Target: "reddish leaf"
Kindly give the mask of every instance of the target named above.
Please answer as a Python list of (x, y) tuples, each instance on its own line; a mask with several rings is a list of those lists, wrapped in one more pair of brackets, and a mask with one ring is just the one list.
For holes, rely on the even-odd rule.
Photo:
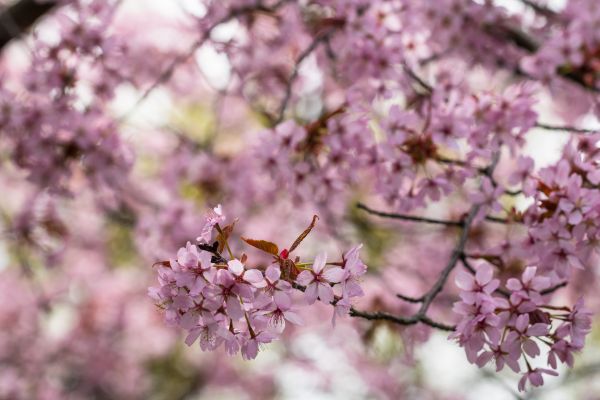
[(268, 241), (262, 240), (256, 240), (242, 237), (242, 241), (243, 240), (248, 244), (267, 253), (277, 256), (279, 255), (278, 246), (274, 243)]
[(296, 239), (292, 245), (289, 250), (290, 254), (294, 249), (298, 247), (298, 246), (312, 230), (316, 224), (317, 220), (319, 219), (317, 215), (314, 215), (311, 223), (307, 229)]
[(225, 245), (230, 236), (234, 229), (237, 219), (230, 224), (226, 226), (221, 229), (218, 225), (217, 223), (216, 228), (219, 233), (217, 237), (218, 247), (217, 249), (218, 253), (222, 253), (225, 247)]

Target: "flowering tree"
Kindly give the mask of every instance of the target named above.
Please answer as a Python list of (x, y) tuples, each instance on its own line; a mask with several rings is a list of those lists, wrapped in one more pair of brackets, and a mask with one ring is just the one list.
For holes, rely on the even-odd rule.
[[(374, 0), (188, 0), (155, 9), (138, 0), (20, 0), (4, 3), (0, 12), (0, 130), (3, 243), (6, 265), (0, 272), (0, 319), (7, 328), (0, 335), (0, 398), (181, 398), (227, 384), (259, 399), (278, 396), (276, 377), (259, 369), (244, 373), (234, 357), (222, 360), (220, 351), (254, 360), (261, 349), (296, 341), (307, 332), (341, 351), (365, 384), (359, 397), (394, 398), (440, 398), (441, 394), (414, 379), (398, 379), (395, 370), (407, 375), (419, 361), (412, 351), (441, 331), (474, 367), (513, 370), (517, 392), (525, 392), (572, 367), (592, 328), (592, 311), (600, 307), (596, 298), (600, 231), (600, 128), (597, 120), (600, 85), (600, 5), (594, 0), (570, 0), (560, 6), (549, 0)], [(385, 329), (402, 349), (376, 358), (377, 339)], [(278, 350), (286, 365), (309, 369), (310, 355)], [(201, 356), (180, 347), (182, 342), (209, 352)]]

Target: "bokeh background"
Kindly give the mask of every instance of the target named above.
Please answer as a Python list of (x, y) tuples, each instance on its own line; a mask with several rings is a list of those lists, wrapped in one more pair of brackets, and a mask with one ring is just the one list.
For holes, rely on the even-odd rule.
[[(186, 347), (181, 333), (163, 324), (162, 315), (145, 293), (157, 278), (152, 263), (172, 257), (177, 248), (197, 236), (205, 210), (221, 202), (229, 219), (240, 218), (235, 234), (290, 243), (320, 209), (314, 204), (293, 202), (283, 191), (269, 203), (248, 204), (245, 197), (260, 189), (254, 177), (229, 162), (238, 153), (255, 151), (245, 148), (265, 127), (264, 117), (239, 98), (226, 93), (231, 82), (232, 64), (214, 44), (203, 45), (162, 85), (145, 94), (151, 83), (194, 39), (195, 28), (189, 15), (201, 16), (204, 11), (194, 0), (123, 0), (119, 5), (109, 29), (126, 41), (132, 51), (139, 52), (128, 67), (139, 79), (140, 85), (119, 85), (106, 107), (117, 120), (121, 137), (131, 151), (132, 169), (128, 183), (117, 195), (110, 188), (85, 184), (84, 176), (70, 176), (69, 194), (59, 196), (35, 184), (0, 151), (0, 399), (405, 399), (600, 399), (600, 331), (596, 322), (584, 353), (577, 357), (576, 367), (528, 394), (515, 393), (517, 377), (510, 373), (494, 374), (490, 366), (481, 370), (467, 363), (462, 349), (447, 339), (447, 334), (424, 327), (407, 328), (346, 318), (332, 329), (330, 309), (317, 306), (303, 309), (304, 327), (291, 327), (282, 340), (264, 348), (251, 363), (221, 352), (202, 353), (198, 346)], [(369, 216), (352, 207), (356, 199), (369, 196), (360, 184), (349, 197), (333, 200), (339, 213), (325, 214), (301, 249), (308, 259), (324, 249), (337, 254), (353, 243), (364, 242), (364, 259), (370, 270), (363, 284), (367, 294), (359, 306), (382, 306), (401, 315), (414, 309), (393, 296), (398, 291), (417, 296), (428, 284), (422, 260), (443, 260), (452, 246), (453, 234), (438, 228), (386, 221)], [(32, 34), (7, 46), (2, 53), (2, 80), (17, 87), (26, 79), (37, 41), (57, 41), (67, 16), (42, 18)], [(294, 112), (307, 119), (321, 111), (319, 96), (325, 82), (310, 59), (299, 72), (303, 85)], [(528, 135), (527, 151), (540, 167), (557, 160), (568, 137), (559, 132), (533, 132)], [(508, 77), (481, 71), (468, 79), (483, 89), (505, 86)], [(558, 120), (549, 94), (540, 97), (537, 110), (546, 122)], [(235, 22), (219, 27), (215, 39), (224, 42), (239, 33)], [(451, 215), (455, 206), (451, 201), (427, 211), (432, 215)], [(527, 13), (520, 1), (498, 1), (515, 13)], [(446, 306), (456, 300), (456, 289), (449, 288), (440, 299)], [(89, 101), (90, 90), (83, 85), (77, 89), (82, 107)], [(598, 126), (595, 116), (584, 117), (582, 126)], [(441, 320), (454, 321), (440, 309), (436, 311)], [(518, 199), (512, 205), (523, 208), (528, 204)], [(568, 300), (578, 296), (576, 292), (563, 293)], [(549, 7), (561, 8), (562, 2), (549, 2)], [(599, 302), (592, 294), (590, 303)]]

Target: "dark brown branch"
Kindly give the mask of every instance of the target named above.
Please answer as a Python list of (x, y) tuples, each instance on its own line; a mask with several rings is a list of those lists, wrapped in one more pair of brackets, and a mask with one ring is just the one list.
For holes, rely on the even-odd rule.
[(433, 92), (433, 86), (429, 84), (412, 70), (407, 64), (403, 64), (403, 69), (405, 70), (409, 77), (415, 81), (430, 94)]
[(35, 0), (20, 0), (4, 9), (0, 13), (0, 50), (5, 47), (7, 43), (23, 34), (26, 31), (41, 17), (50, 11), (57, 4), (54, 2), (39, 2)]
[[(481, 204), (474, 204), (471, 208), (467, 216), (464, 221), (459, 239), (447, 263), (440, 276), (431, 289), (425, 296), (418, 314), (424, 316), (434, 299), (442, 290), (451, 272), (455, 267), (460, 257), (463, 253), (467, 242), (470, 228), (481, 207)], [(486, 175), (491, 176), (499, 160), (499, 151), (494, 156), (491, 165), (487, 168)]]
[(500, 224), (507, 224), (511, 222), (510, 220), (503, 218), (492, 216), (486, 216), (485, 219), (487, 221)]
[[(479, 212), (481, 205), (475, 204), (470, 209), (465, 219), (461, 224), (461, 234), (453, 250), (449, 259), (437, 280), (428, 292), (422, 296), (422, 301), (419, 310), (413, 315), (406, 317), (402, 317), (383, 312), (365, 312), (350, 308), (350, 316), (365, 318), (369, 320), (385, 320), (403, 325), (413, 325), (419, 323), (423, 323), (436, 328), (446, 330), (454, 330), (455, 327), (435, 322), (430, 319), (427, 315), (427, 311), (434, 300), (443, 289), (448, 279), (450, 274), (464, 254), (465, 247), (468, 240), (469, 232), (470, 228)], [(495, 168), (499, 160), (500, 153), (496, 152), (493, 157), (491, 164), (485, 169), (485, 173), (488, 177), (492, 177)]]
[(550, 294), (561, 288), (566, 287), (568, 284), (569, 283), (565, 281), (555, 285), (547, 289), (540, 291), (540, 294), (545, 295)]
[[(464, 226), (464, 221), (447, 220), (430, 218), (426, 217), (384, 212), (372, 209), (361, 203), (357, 203), (357, 208), (361, 209), (371, 214), (385, 218), (396, 219), (407, 221), (431, 224), (449, 226), (460, 227)], [(500, 224), (506, 224), (512, 222), (507, 219), (491, 216), (487, 216), (483, 219), (487, 221)]]
[(523, 191), (521, 190), (508, 190), (508, 189), (504, 191), (504, 194), (508, 196), (517, 196), (523, 194)]
[(382, 320), (392, 322), (401, 325), (414, 325), (418, 323), (422, 323), (431, 327), (447, 331), (453, 331), (457, 328), (455, 326), (443, 324), (432, 320), (428, 317), (415, 315), (410, 317), (401, 317), (385, 312), (364, 312), (351, 307), (350, 312), (350, 316), (362, 318), (368, 320)]
[(553, 131), (567, 132), (584, 134), (593, 133), (600, 133), (600, 129), (592, 129), (578, 128), (570, 126), (564, 126), (554, 125), (542, 123), (536, 123), (535, 127), (542, 129)]
[[(482, 27), (483, 30), (493, 37), (502, 40), (507, 40), (517, 47), (522, 49), (529, 53), (536, 53), (540, 47), (540, 45), (535, 39), (525, 32), (516, 27), (497, 24), (491, 25), (489, 24)], [(582, 76), (572, 72), (564, 72), (557, 69), (556, 73), (564, 78), (577, 84), (583, 88), (596, 93), (600, 92), (598, 88), (589, 85), (584, 81)], [(518, 68), (517, 67), (517, 74), (528, 75)]]
[(463, 222), (461, 221), (444, 220), (425, 217), (400, 214), (383, 212), (372, 209), (365, 205), (361, 203), (357, 203), (357, 208), (361, 209), (371, 214), (386, 218), (396, 219), (408, 221), (425, 223), (449, 226), (455, 226), (459, 227), (463, 226)]
[(532, 9), (537, 13), (546, 17), (551, 18), (556, 17), (558, 14), (554, 11), (539, 4), (532, 0), (520, 0), (521, 3)]
[(412, 303), (421, 303), (424, 301), (424, 297), (422, 296), (417, 298), (403, 295), (401, 294), (396, 294), (397, 297), (407, 302)]

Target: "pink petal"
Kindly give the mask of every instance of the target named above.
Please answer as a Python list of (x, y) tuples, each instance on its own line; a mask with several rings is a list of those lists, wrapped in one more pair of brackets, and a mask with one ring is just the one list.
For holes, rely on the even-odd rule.
[(487, 264), (483, 264), (478, 267), (476, 273), (476, 279), (477, 283), (482, 286), (488, 283), (493, 277), (493, 270), (491, 266)]
[(328, 270), (323, 274), (326, 280), (332, 283), (337, 283), (341, 282), (346, 274), (345, 270), (339, 267), (335, 267)]
[(522, 276), (522, 280), (523, 282), (527, 282), (531, 281), (536, 274), (537, 268), (538, 267), (527, 267), (523, 273)]
[(523, 287), (520, 281), (514, 278), (510, 278), (507, 282), (507, 288), (512, 291), (517, 291), (522, 289)]
[(246, 270), (243, 276), (245, 281), (250, 283), (254, 286), (258, 288), (265, 287), (266, 283), (262, 274), (259, 270), (255, 269), (249, 269), (251, 270)]
[(238, 320), (243, 317), (244, 314), (239, 300), (236, 296), (229, 296), (226, 301), (227, 311), (228, 315), (234, 320)]
[(310, 284), (310, 283), (314, 281), (314, 276), (312, 272), (304, 270), (297, 276), (296, 281), (299, 285), (306, 286)]
[(303, 325), (303, 321), (301, 317), (296, 313), (292, 311), (288, 311), (284, 312), (284, 318), (290, 322), (296, 325)]
[(244, 271), (244, 266), (239, 260), (235, 259), (228, 262), (228, 270), (236, 276), (240, 276)]
[(316, 300), (318, 295), (317, 290), (317, 283), (311, 283), (306, 287), (305, 294), (305, 298), (308, 304), (313, 304)]
[(198, 329), (191, 330), (187, 336), (185, 340), (186, 345), (191, 346), (197, 340), (200, 335), (202, 331), (202, 329), (200, 328), (196, 328)]
[(285, 293), (280, 291), (276, 291), (274, 295), (274, 301), (278, 308), (283, 311), (290, 309), (291, 305), (291, 298)]
[(469, 274), (463, 271), (459, 271), (455, 279), (456, 285), (461, 289), (469, 291), (474, 289), (474, 281), (473, 277)]
[(549, 330), (549, 326), (547, 324), (543, 323), (536, 323), (528, 328), (527, 331), (527, 335), (530, 336), (543, 336), (547, 334)]
[(320, 300), (327, 304), (334, 300), (334, 296), (333, 291), (331, 287), (326, 284), (320, 283), (316, 286), (318, 286), (318, 296)]
[(270, 265), (267, 269), (265, 273), (266, 278), (272, 283), (273, 283), (279, 280), (281, 275), (281, 271), (279, 267), (274, 265)]
[(538, 356), (540, 354), (540, 350), (537, 344), (532, 340), (526, 340), (523, 344), (523, 349), (528, 356), (534, 357)]
[(313, 271), (317, 274), (321, 272), (325, 266), (326, 264), (327, 257), (327, 253), (323, 252), (322, 252), (317, 255), (315, 259), (312, 267)]
[(538, 387), (538, 386), (542, 386), (544, 382), (543, 379), (542, 374), (538, 372), (533, 372), (529, 374), (529, 379), (532, 385)]
[(481, 368), (487, 364), (492, 358), (494, 353), (487, 351), (485, 352), (484, 352), (480, 355), (479, 356), (476, 361), (476, 365), (480, 368)]

